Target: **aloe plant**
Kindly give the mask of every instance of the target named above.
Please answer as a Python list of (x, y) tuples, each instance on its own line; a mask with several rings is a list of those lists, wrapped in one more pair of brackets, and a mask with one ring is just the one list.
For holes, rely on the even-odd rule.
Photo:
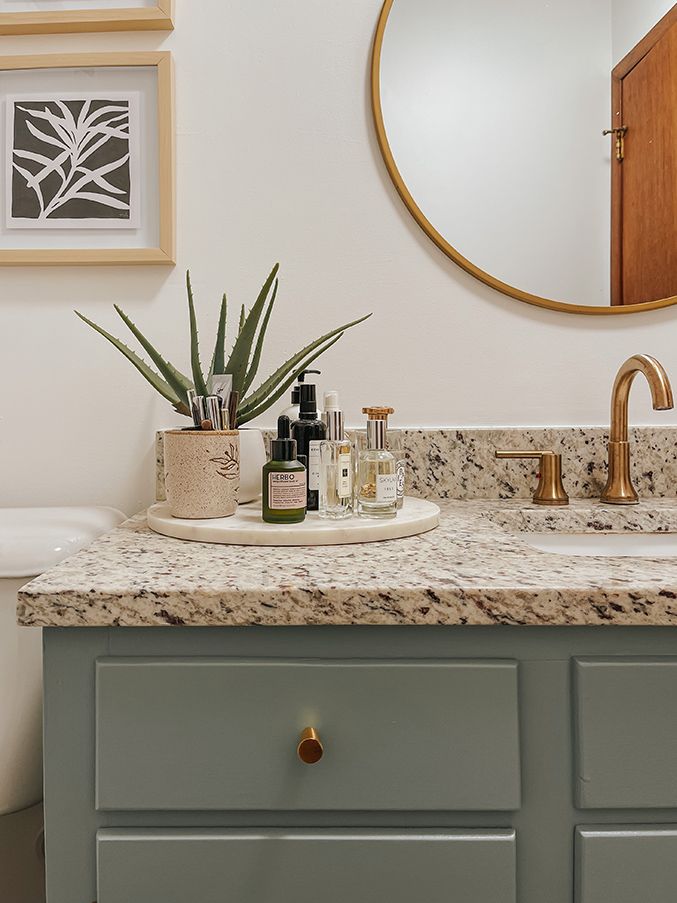
[(188, 391), (193, 390), (199, 394), (208, 394), (213, 375), (223, 373), (232, 375), (234, 391), (239, 392), (240, 400), (237, 415), (237, 426), (241, 426), (261, 415), (283, 396), (300, 374), (341, 338), (347, 330), (367, 319), (371, 314), (343, 324), (304, 346), (254, 389), (269, 324), (277, 296), (279, 264), (275, 264), (249, 312), (243, 305), (240, 314), (237, 335), (226, 360), (226, 344), (228, 309), (226, 294), (222, 298), (218, 321), (216, 339), (209, 370), (204, 372), (200, 358), (197, 319), (189, 270), (186, 275), (189, 316), (191, 377), (187, 376), (164, 358), (118, 305), (114, 305), (115, 310), (152, 362), (154, 369), (138, 354), (113, 335), (78, 311), (77, 316), (106, 339), (128, 359), (157, 392), (170, 402), (178, 413), (189, 417)]

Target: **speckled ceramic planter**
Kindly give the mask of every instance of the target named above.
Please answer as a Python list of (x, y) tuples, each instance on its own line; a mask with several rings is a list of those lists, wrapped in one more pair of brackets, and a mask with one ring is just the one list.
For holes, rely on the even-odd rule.
[(232, 516), (237, 509), (240, 478), (240, 447), (238, 431), (171, 430), (164, 433), (165, 477), (167, 498), (172, 516), (191, 519), (214, 518)]

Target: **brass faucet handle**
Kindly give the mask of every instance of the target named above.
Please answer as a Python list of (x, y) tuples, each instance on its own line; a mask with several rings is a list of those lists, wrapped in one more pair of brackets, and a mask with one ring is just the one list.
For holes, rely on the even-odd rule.
[(499, 450), (495, 452), (496, 459), (538, 459), (540, 463), (539, 482), (533, 497), (533, 504), (548, 506), (564, 506), (569, 504), (569, 498), (564, 488), (562, 480), (562, 455), (551, 450), (540, 451), (536, 450)]

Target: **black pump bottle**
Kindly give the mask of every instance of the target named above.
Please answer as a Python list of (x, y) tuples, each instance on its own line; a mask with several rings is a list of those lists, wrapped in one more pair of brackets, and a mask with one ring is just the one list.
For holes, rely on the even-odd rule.
[(292, 424), (292, 438), (296, 440), (298, 454), (307, 457), (308, 484), (307, 491), (307, 511), (317, 511), (319, 507), (320, 459), (320, 442), (326, 438), (326, 425), (318, 416), (316, 396), (316, 386), (311, 383), (302, 383), (299, 387), (299, 419)]

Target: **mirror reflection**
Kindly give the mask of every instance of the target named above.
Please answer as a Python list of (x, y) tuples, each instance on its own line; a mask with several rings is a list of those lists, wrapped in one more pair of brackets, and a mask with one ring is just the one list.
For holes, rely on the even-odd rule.
[(400, 191), (419, 222), (447, 253), (488, 283), (524, 300), (565, 302), (573, 305), (627, 307), (677, 296), (677, 4), (667, 0), (475, 0), (388, 0), (383, 15), (384, 29), (375, 60), (377, 82), (376, 113), (387, 163)]

